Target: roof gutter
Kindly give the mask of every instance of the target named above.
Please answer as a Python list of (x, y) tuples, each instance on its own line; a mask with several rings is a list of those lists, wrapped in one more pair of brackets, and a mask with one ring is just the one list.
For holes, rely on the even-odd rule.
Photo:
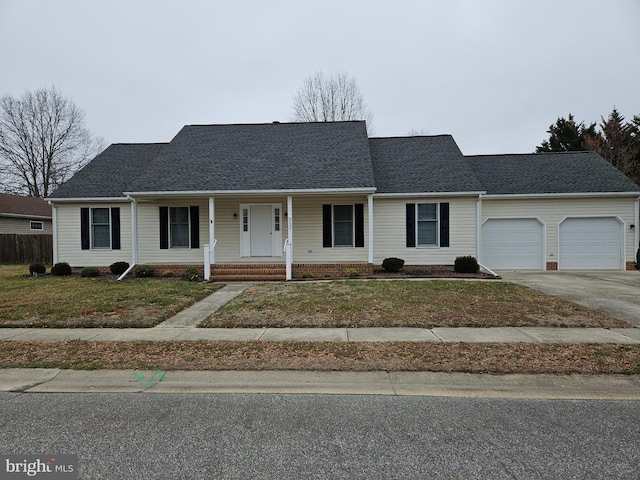
[(488, 194), (483, 196), (484, 199), (534, 199), (557, 198), (575, 198), (598, 197), (619, 197), (621, 196), (640, 197), (640, 192), (585, 192), (581, 193), (546, 193), (524, 194)]
[(160, 191), (138, 192), (123, 192), (128, 198), (137, 197), (156, 197), (160, 196), (183, 197), (220, 196), (257, 195), (281, 195), (304, 194), (316, 195), (323, 194), (370, 194), (376, 191), (376, 187), (361, 187), (357, 188), (337, 188), (315, 189), (279, 189), (257, 190), (212, 190), (190, 191)]
[(404, 193), (406, 192), (398, 193), (375, 193), (372, 195), (376, 198), (397, 198), (420, 197), (456, 197), (471, 196), (475, 197), (482, 196), (487, 192), (481, 191), (470, 191), (466, 192), (416, 192)]
[(45, 199), (51, 204), (56, 203), (67, 203), (88, 202), (92, 202), (96, 203), (103, 202), (107, 202), (111, 203), (118, 202), (130, 202), (131, 200), (126, 197), (86, 197), (64, 198), (53, 198), (49, 197)]

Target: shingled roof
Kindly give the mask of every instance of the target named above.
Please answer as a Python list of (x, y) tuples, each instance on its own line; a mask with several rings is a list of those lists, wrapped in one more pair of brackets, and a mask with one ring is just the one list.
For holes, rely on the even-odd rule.
[(0, 193), (0, 217), (5, 215), (15, 217), (25, 216), (26, 217), (34, 217), (48, 219), (52, 219), (52, 207), (45, 201), (40, 198)]
[(336, 122), (332, 123), (283, 123), (228, 125), (186, 125), (145, 171), (129, 185), (128, 191), (135, 192), (245, 191), (286, 190), (346, 189), (375, 188), (365, 122)]
[(451, 135), (440, 135), (430, 136), (375, 138), (370, 139), (370, 146), (376, 181), (377, 193), (478, 192), (484, 190)]
[(55, 191), (49, 198), (83, 198), (124, 197), (124, 192), (128, 190), (137, 177), (143, 173), (166, 147), (168, 143), (154, 143), (150, 144), (112, 144)]
[(556, 153), (493, 155), (469, 156), (465, 157), (469, 162), (487, 194), (552, 194), (559, 193), (568, 194), (624, 192), (640, 192), (640, 187), (602, 157), (594, 152), (562, 152)]

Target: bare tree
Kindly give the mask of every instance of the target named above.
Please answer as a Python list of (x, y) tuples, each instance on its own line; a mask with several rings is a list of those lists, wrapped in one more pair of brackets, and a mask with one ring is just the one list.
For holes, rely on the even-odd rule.
[(102, 149), (103, 141), (94, 137), (85, 127), (84, 112), (58, 90), (53, 87), (25, 93), (19, 100), (5, 94), (0, 100), (0, 180), (5, 191), (39, 197), (46, 197), (52, 193), (54, 189), (70, 177)]
[(294, 120), (302, 122), (323, 122), (357, 120), (365, 120), (370, 132), (373, 125), (373, 116), (362, 95), (356, 80), (343, 72), (326, 77), (322, 72), (317, 72), (313, 76), (306, 78), (303, 85), (295, 95), (293, 104)]

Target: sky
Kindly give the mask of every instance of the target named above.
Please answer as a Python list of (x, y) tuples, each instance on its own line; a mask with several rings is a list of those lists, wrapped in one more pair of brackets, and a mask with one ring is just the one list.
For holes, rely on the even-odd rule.
[(559, 117), (572, 113), (577, 121), (598, 122), (615, 107), (627, 118), (640, 114), (640, 0), (326, 0), (313, 2), (300, 0), (106, 0), (0, 0), (0, 95), (21, 96), (25, 91), (55, 86), (85, 112), (87, 127), (107, 143), (169, 142), (186, 124), (264, 123), (293, 121), (292, 99), (306, 78), (321, 70), (326, 75), (343, 72), (355, 78), (374, 117), (371, 137), (405, 136), (411, 131), (432, 135), (451, 133), (465, 155), (532, 152), (548, 136), (547, 129)]

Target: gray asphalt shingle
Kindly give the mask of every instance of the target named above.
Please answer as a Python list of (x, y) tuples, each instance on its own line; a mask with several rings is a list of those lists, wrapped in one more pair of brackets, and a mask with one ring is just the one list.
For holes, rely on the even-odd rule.
[(602, 157), (594, 152), (562, 152), (556, 153), (493, 155), (468, 156), (466, 157), (487, 194), (532, 194), (577, 193), (636, 192), (640, 192), (640, 187)]
[(377, 189), (377, 193), (462, 192), (476, 192), (484, 190), (451, 135), (430, 136), (375, 138), (370, 139), (371, 154), (374, 168)]
[(129, 190), (135, 192), (162, 191), (233, 191), (309, 189), (342, 189), (374, 187), (374, 181), (365, 122), (336, 122), (332, 123), (288, 123), (225, 125), (197, 125), (185, 126), (145, 172), (129, 186)]

